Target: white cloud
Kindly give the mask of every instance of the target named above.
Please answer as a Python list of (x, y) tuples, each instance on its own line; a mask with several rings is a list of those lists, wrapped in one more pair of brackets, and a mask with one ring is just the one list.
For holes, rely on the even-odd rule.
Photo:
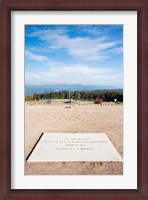
[(38, 55), (33, 53), (29, 51), (25, 51), (26, 58), (32, 60), (44, 62), (42, 61), (49, 61), (49, 59), (45, 56)]
[(113, 49), (114, 53), (118, 54), (123, 53), (123, 47), (120, 47)]
[(39, 73), (36, 73), (26, 72), (25, 76), (26, 82), (26, 84), (74, 84), (94, 85), (105, 85), (109, 85), (113, 86), (114, 82), (120, 82), (121, 84), (119, 85), (122, 85), (121, 81), (122, 81), (122, 74), (116, 72), (115, 70), (107, 68), (98, 68), (87, 66), (73, 65), (69, 65), (71, 66), (67, 66), (57, 67), (53, 66), (49, 68), (45, 71), (45, 70)]
[(68, 65), (70, 66), (56, 67), (52, 67), (49, 69), (49, 73), (51, 74), (55, 74), (55, 76), (59, 77), (61, 76), (66, 78), (68, 76), (76, 77), (80, 76), (82, 78), (86, 77), (84, 76), (89, 76), (99, 74), (99, 75), (102, 74), (108, 73), (113, 71), (112, 69), (102, 68), (97, 68), (88, 66), (72, 65)]
[(53, 51), (58, 49), (62, 49), (60, 50), (65, 51), (70, 55), (80, 59), (87, 60), (100, 60), (107, 59), (112, 55), (107, 55), (107, 50), (111, 49), (116, 47), (116, 45), (121, 43), (121, 41), (109, 41), (107, 37), (89, 38), (91, 37), (77, 37), (71, 38), (67, 35), (65, 30), (61, 30), (61, 29), (56, 30), (46, 29), (48, 30), (43, 30), (34, 32), (30, 35), (28, 36), (32, 37), (36, 37), (43, 41), (47, 42), (48, 44), (48, 49)]

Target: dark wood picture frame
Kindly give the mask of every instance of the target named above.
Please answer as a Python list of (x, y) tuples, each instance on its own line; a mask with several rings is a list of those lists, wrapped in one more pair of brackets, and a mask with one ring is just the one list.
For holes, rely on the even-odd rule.
[[(121, 199), (148, 200), (148, 130), (146, 121), (148, 112), (148, 46), (148, 0), (2, 0), (0, 5), (1, 11), (0, 37), (1, 39), (0, 86), (0, 163), (0, 199)], [(138, 48), (138, 61), (137, 94), (138, 92), (137, 101), (137, 110), (138, 122), (137, 126), (138, 130), (137, 135), (138, 141), (137, 145), (138, 173), (137, 175), (138, 179), (138, 184), (137, 189), (129, 189), (113, 190), (109, 189), (81, 190), (62, 190), (57, 189), (41, 190), (36, 189), (32, 190), (20, 189), (12, 190), (11, 187), (11, 11), (67, 11), (65, 10), (72, 11), (137, 11), (138, 19), (138, 30), (137, 34), (138, 38), (137, 44)], [(132, 80), (132, 73), (131, 78)]]

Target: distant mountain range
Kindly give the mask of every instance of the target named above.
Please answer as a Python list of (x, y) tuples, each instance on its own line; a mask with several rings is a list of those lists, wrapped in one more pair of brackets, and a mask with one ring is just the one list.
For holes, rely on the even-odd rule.
[[(116, 90), (118, 89), (110, 86), (94, 86), (90, 85), (74, 84), (53, 84), (51, 85), (25, 85), (25, 96), (30, 96), (34, 94), (35, 93), (44, 93), (46, 90), (46, 92), (57, 91), (69, 90), (74, 91), (91, 91), (108, 90)], [(119, 88), (118, 90), (120, 90)]]

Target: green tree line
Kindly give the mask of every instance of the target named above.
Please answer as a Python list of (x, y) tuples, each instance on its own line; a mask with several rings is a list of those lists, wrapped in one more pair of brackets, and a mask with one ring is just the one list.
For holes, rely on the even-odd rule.
[(105, 101), (114, 101), (114, 99), (117, 99), (117, 101), (122, 102), (123, 102), (123, 91), (101, 91), (97, 92), (79, 91), (71, 92), (64, 90), (66, 91), (54, 91), (42, 93), (35, 93), (31, 96), (26, 96), (25, 99), (27, 101), (35, 100), (50, 99), (69, 99), (69, 97), (75, 100), (87, 100), (92, 101), (96, 99), (97, 98), (102, 98), (104, 102)]

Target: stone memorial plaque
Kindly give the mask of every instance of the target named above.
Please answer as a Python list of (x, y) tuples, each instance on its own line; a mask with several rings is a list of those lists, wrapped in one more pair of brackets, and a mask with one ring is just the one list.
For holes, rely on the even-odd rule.
[(36, 145), (29, 157), (27, 161), (30, 162), (49, 162), (54, 161), (52, 162), (69, 161), (122, 161), (122, 158), (118, 152), (105, 133), (43, 133), (43, 134)]

